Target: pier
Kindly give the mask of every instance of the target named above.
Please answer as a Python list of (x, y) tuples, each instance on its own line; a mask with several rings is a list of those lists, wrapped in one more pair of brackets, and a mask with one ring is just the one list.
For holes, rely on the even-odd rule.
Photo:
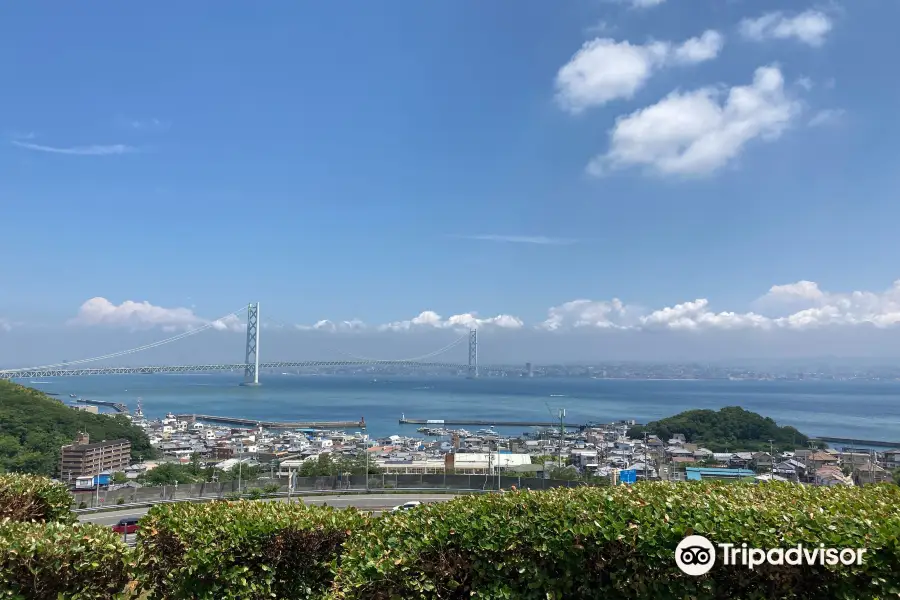
[(312, 429), (333, 430), (355, 428), (366, 429), (364, 417), (357, 421), (321, 421), (299, 422), (283, 422), (247, 419), (232, 417), (194, 414), (178, 414), (175, 419), (187, 421), (201, 421), (252, 428), (261, 427), (269, 429)]
[[(535, 427), (558, 428), (561, 426), (560, 422), (544, 421), (495, 421), (464, 419), (430, 420), (401, 418), (398, 422), (402, 425), (431, 425), (438, 426), (451, 425), (474, 426), (517, 427)], [(562, 426), (567, 429), (584, 429), (583, 425), (563, 423)]]
[(891, 448), (900, 448), (900, 441), (896, 442), (892, 442), (872, 440), (868, 440), (844, 438), (821, 436), (817, 436), (810, 439), (831, 443), (837, 443), (855, 446), (865, 446)]
[(128, 413), (129, 411), (128, 407), (123, 403), (99, 400), (95, 400), (79, 398), (74, 401), (78, 403), (83, 403), (101, 406), (106, 406), (112, 408), (116, 411), (120, 413)]

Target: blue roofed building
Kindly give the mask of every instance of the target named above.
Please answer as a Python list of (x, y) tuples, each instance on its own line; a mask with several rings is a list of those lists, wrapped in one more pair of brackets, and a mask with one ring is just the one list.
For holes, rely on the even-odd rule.
[(747, 469), (724, 468), (686, 467), (686, 479), (689, 481), (696, 481), (716, 479), (723, 480), (732, 480), (755, 476), (754, 471)]

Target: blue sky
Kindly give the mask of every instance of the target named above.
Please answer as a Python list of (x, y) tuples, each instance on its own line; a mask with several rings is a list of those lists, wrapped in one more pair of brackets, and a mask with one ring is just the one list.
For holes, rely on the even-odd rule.
[[(0, 244), (9, 264), (0, 289), (1, 336), (60, 336), (67, 320), (121, 330), (111, 352), (138, 330), (195, 326), (257, 299), (286, 327), (360, 319), (372, 329), (434, 310), (417, 324), (446, 329), (449, 315), (509, 316), (498, 329), (567, 332), (585, 326), (600, 336), (612, 329), (753, 330), (836, 328), (835, 337), (856, 326), (888, 330), (900, 316), (892, 253), (896, 238), (900, 83), (887, 65), (900, 48), (890, 28), (900, 15), (898, 3), (872, 0), (827, 4), (729, 0), (591, 1), (454, 2), (228, 4), (208, 2), (98, 3), (29, 2), (9, 5), (0, 26), (0, 196), (7, 222)], [(771, 286), (816, 282), (820, 295), (792, 287), (791, 311), (772, 306)]]

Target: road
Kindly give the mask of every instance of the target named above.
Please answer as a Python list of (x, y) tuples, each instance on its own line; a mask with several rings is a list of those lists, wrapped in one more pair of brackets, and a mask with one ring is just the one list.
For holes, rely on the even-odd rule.
[[(308, 505), (325, 505), (340, 508), (354, 506), (361, 510), (377, 514), (401, 504), (412, 501), (417, 501), (425, 503), (446, 501), (456, 497), (452, 494), (429, 495), (425, 494), (387, 494), (383, 495), (348, 495), (304, 497), (300, 496), (292, 498), (293, 501), (301, 500)], [(98, 513), (79, 514), (79, 521), (111, 526), (117, 524), (120, 519), (130, 517), (141, 517), (149, 511), (151, 507), (141, 507)], [(287, 501), (287, 497), (280, 497), (264, 501)]]

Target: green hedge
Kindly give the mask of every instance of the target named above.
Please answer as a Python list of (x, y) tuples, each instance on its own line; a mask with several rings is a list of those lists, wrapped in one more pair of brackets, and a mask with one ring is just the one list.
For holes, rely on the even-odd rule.
[(110, 599), (123, 597), (130, 581), (132, 564), (131, 554), (110, 528), (92, 524), (72, 525), (57, 523), (45, 523), (0, 521), (0, 598), (47, 600), (69, 599), (76, 600)]
[(66, 486), (52, 481), (48, 478), (39, 476), (15, 474), (0, 475), (0, 521), (7, 519), (14, 521), (63, 522), (73, 522), (75, 517), (71, 510), (73, 499)]
[(214, 600), (245, 598), (319, 598), (331, 586), (345, 539), (354, 531), (363, 531), (368, 519), (354, 509), (337, 510), (294, 503), (241, 501), (198, 504), (176, 504), (155, 506), (142, 520), (139, 532), (138, 566), (143, 587), (151, 598)]
[[(347, 543), (331, 597), (344, 600), (443, 599), (466, 598), (568, 600), (603, 598), (705, 599), (722, 598), (758, 599), (771, 598), (896, 598), (900, 591), (900, 488), (896, 486), (868, 486), (864, 488), (818, 488), (785, 484), (652, 483), (610, 488), (584, 488), (465, 497), (373, 520), (369, 530), (353, 535)], [(677, 568), (673, 554), (679, 542), (689, 534), (704, 535), (714, 543), (730, 542), (764, 549), (819, 545), (867, 549), (862, 566), (759, 566), (755, 568), (722, 565), (720, 556), (710, 572), (698, 578), (684, 574)]]

